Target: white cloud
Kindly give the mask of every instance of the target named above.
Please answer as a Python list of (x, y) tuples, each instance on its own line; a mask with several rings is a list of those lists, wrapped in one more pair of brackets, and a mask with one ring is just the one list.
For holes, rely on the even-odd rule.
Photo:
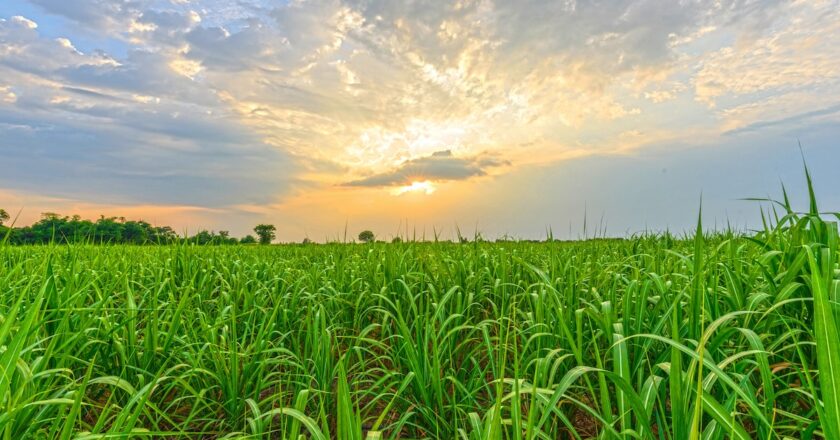
[(76, 49), (76, 48), (70, 40), (66, 38), (60, 37), (61, 38), (56, 38), (56, 40), (55, 41), (59, 43), (59, 45), (74, 52), (79, 55), (82, 55), (82, 53)]
[(7, 86), (0, 86), (0, 102), (8, 104), (13, 104), (17, 101), (17, 97), (15, 93), (11, 89), (11, 87)]
[(759, 36), (720, 48), (703, 57), (694, 82), (697, 99), (713, 107), (722, 96), (741, 96), (765, 92), (784, 93), (800, 88), (840, 83), (840, 58), (836, 51), (840, 38), (840, 3), (831, 2), (797, 2), (777, 25)]
[(23, 26), (29, 29), (35, 29), (39, 26), (35, 22), (25, 17), (21, 16), (13, 16), (11, 19), (12, 22)]

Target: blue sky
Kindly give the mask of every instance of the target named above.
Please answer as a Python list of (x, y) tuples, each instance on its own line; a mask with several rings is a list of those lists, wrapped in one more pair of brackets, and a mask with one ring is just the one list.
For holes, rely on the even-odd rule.
[(631, 234), (647, 229), (691, 230), (702, 196), (705, 223), (757, 226), (759, 207), (741, 198), (779, 195), (781, 181), (805, 202), (799, 142), (813, 171), (824, 210), (840, 210), (840, 148), (840, 3), (836, 1), (618, 1), (614, 2), (465, 0), (454, 2), (370, 0), (364, 1), (6, 0), (0, 6), (0, 204), (27, 224), (45, 210), (86, 216), (123, 215), (186, 229), (226, 229), (239, 236), (261, 221), (276, 223), (282, 240), (327, 239), (348, 230), (371, 229), (385, 237), (409, 230), (479, 230), (487, 236), (542, 237), (549, 226), (560, 237), (582, 234), (584, 212), (594, 228), (601, 218), (611, 234)]

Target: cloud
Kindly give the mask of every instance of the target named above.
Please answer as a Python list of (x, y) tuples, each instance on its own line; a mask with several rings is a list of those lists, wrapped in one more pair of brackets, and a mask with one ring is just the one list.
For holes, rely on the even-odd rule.
[(429, 156), (405, 161), (392, 171), (367, 177), (362, 179), (352, 181), (345, 184), (346, 186), (375, 187), (408, 185), (416, 181), (440, 181), (463, 180), (473, 177), (486, 175), (488, 169), (510, 164), (491, 158), (465, 158), (455, 157), (450, 150), (436, 152)]
[(814, 110), (806, 111), (779, 119), (773, 120), (764, 120), (729, 130), (723, 133), (729, 135), (751, 132), (770, 129), (779, 126), (794, 126), (804, 121), (809, 121), (819, 119), (823, 117), (827, 117), (836, 116), (832, 119), (838, 120), (837, 115), (840, 114), (840, 104), (836, 104), (828, 107)]
[(199, 62), (204, 66), (213, 69), (240, 71), (251, 68), (256, 68), (272, 65), (271, 59), (276, 47), (283, 47), (283, 41), (268, 41), (269, 35), (261, 30), (263, 26), (255, 20), (251, 25), (234, 34), (221, 27), (197, 27), (186, 34), (185, 39), (189, 45), (188, 57)]
[(775, 32), (740, 41), (736, 44), (726, 46), (711, 52), (701, 60), (701, 65), (694, 79), (696, 99), (713, 107), (722, 98), (733, 96), (739, 97), (770, 92), (783, 93), (802, 88), (832, 84), (840, 84), (840, 59), (835, 52), (840, 31), (840, 3), (830, 2), (805, 2), (792, 6), (787, 19), (778, 21)]
[(7, 20), (0, 18), (0, 65), (21, 72), (43, 75), (54, 69), (64, 65), (70, 65), (78, 62), (84, 58), (72, 45), (68, 46), (64, 40), (71, 41), (67, 39), (56, 39), (42, 38), (37, 27), (31, 19), (17, 16)]
[(12, 91), (11, 87), (7, 86), (0, 86), (0, 102), (8, 104), (14, 104), (17, 100), (17, 95)]
[(75, 197), (82, 194), (98, 202), (196, 204), (213, 207), (244, 203), (266, 203), (289, 188), (293, 181), (291, 160), (286, 152), (273, 148), (240, 121), (235, 113), (208, 88), (186, 77), (169, 66), (176, 55), (166, 50), (136, 49), (119, 58), (95, 49), (86, 54), (73, 49), (69, 39), (47, 37), (23, 20), (0, 20), (0, 111), (0, 135), (4, 157), (0, 164), (0, 186), (62, 197)]
[(133, 19), (130, 30), (134, 42), (138, 44), (144, 44), (177, 47), (182, 43), (182, 34), (192, 29), (202, 21), (201, 15), (193, 10), (184, 11), (166, 10), (156, 10), (152, 9), (143, 11), (140, 15)]
[[(190, 197), (216, 207), (245, 196), (255, 203), (287, 196), (294, 188), (383, 187), (410, 184), (413, 179), (464, 181), (476, 176), (505, 174), (527, 163), (543, 163), (584, 155), (624, 154), (652, 140), (710, 137), (773, 120), (794, 127), (825, 116), (791, 117), (840, 103), (840, 68), (835, 44), (840, 36), (837, 0), (807, 2), (724, 0), (718, 1), (618, 0), (613, 2), (524, 0), (516, 2), (473, 0), (450, 2), (376, 0), (263, 1), (181, 0), (31, 0), (38, 6), (24, 16), (13, 10), (0, 20), (0, 130), (9, 159), (0, 165), (0, 184), (24, 186), (33, 191), (90, 191), (93, 196), (193, 203)], [(34, 168), (28, 177), (19, 169)]]
[(101, 100), (114, 101), (119, 102), (124, 100), (116, 96), (96, 91), (78, 87), (66, 86), (62, 86), (61, 89), (62, 91), (66, 91), (71, 93)]
[(111, 30), (120, 29), (120, 26), (128, 22), (132, 16), (137, 15), (146, 2), (139, 0), (30, 0), (51, 14), (65, 17), (86, 26), (101, 30)]
[(288, 188), (290, 181), (286, 177), (291, 170), (288, 158), (280, 151), (270, 148), (237, 127), (221, 120), (214, 123), (185, 116), (181, 118), (159, 117), (137, 111), (130, 112), (113, 107), (95, 105), (85, 113), (74, 110), (73, 103), (59, 104), (72, 119), (57, 117), (36, 117), (31, 114), (21, 114), (6, 106), (0, 106), (0, 120), (8, 121), (0, 126), (4, 158), (0, 167), (0, 186), (66, 197), (85, 196), (102, 203), (176, 203), (218, 207), (239, 203), (266, 203)]
[(25, 17), (21, 16), (14, 16), (11, 18), (11, 22), (22, 26), (28, 29), (35, 29), (38, 27), (37, 23)]

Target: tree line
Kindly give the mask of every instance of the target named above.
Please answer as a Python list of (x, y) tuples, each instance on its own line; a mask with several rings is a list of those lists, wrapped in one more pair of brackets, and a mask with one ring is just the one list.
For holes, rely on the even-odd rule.
[(273, 225), (261, 224), (254, 228), (256, 236), (250, 235), (241, 238), (231, 237), (228, 231), (212, 231), (202, 230), (193, 235), (180, 235), (170, 226), (154, 226), (142, 220), (128, 220), (123, 217), (101, 217), (95, 221), (84, 219), (77, 215), (65, 216), (50, 212), (42, 214), (40, 220), (28, 226), (18, 227), (6, 226), (11, 216), (4, 210), (0, 208), (0, 242), (23, 245), (28, 244), (67, 243), (124, 244), (159, 244), (190, 243), (201, 245), (259, 244), (269, 244), (274, 240), (276, 229)]
[[(65, 216), (50, 212), (42, 213), (40, 220), (29, 226), (18, 227), (6, 226), (10, 219), (8, 212), (0, 208), (0, 242), (19, 245), (57, 243), (124, 244), (136, 244), (134, 245), (189, 243), (201, 245), (270, 244), (276, 239), (276, 226), (269, 224), (260, 224), (254, 227), (254, 235), (247, 235), (241, 238), (232, 237), (228, 230), (214, 231), (202, 230), (192, 235), (180, 235), (170, 226), (154, 226), (142, 220), (128, 220), (124, 217), (109, 217), (101, 216), (96, 221), (84, 219), (77, 215)], [(364, 243), (381, 242), (371, 230), (364, 230), (358, 234), (358, 242)], [(459, 235), (458, 242), (467, 244), (471, 240)], [(390, 241), (398, 244), (403, 241), (401, 237), (397, 236)], [(473, 242), (488, 241), (477, 234)], [(505, 237), (495, 241), (520, 241)], [(308, 237), (301, 242), (307, 244), (313, 243)]]

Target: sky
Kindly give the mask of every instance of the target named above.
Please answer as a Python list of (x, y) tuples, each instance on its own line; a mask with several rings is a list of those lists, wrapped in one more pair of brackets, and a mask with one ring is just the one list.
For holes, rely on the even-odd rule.
[(380, 0), (3, 0), (0, 4), (0, 205), (26, 225), (47, 211), (86, 217), (121, 216), (175, 227), (178, 231), (225, 230), (242, 237), (257, 223), (275, 223), (280, 241), (331, 240), (371, 228), (380, 238), (481, 233), (484, 237), (544, 238), (549, 230), (557, 238), (577, 238), (585, 234), (629, 235), (645, 231), (691, 231), (702, 203), (704, 225), (747, 229), (759, 226), (760, 206), (744, 198), (780, 196), (783, 183), (798, 206), (806, 206), (802, 153), (812, 171), (823, 210), (840, 212), (840, 1), (660, 0), (621, 1), (461, 0), (451, 2)]

